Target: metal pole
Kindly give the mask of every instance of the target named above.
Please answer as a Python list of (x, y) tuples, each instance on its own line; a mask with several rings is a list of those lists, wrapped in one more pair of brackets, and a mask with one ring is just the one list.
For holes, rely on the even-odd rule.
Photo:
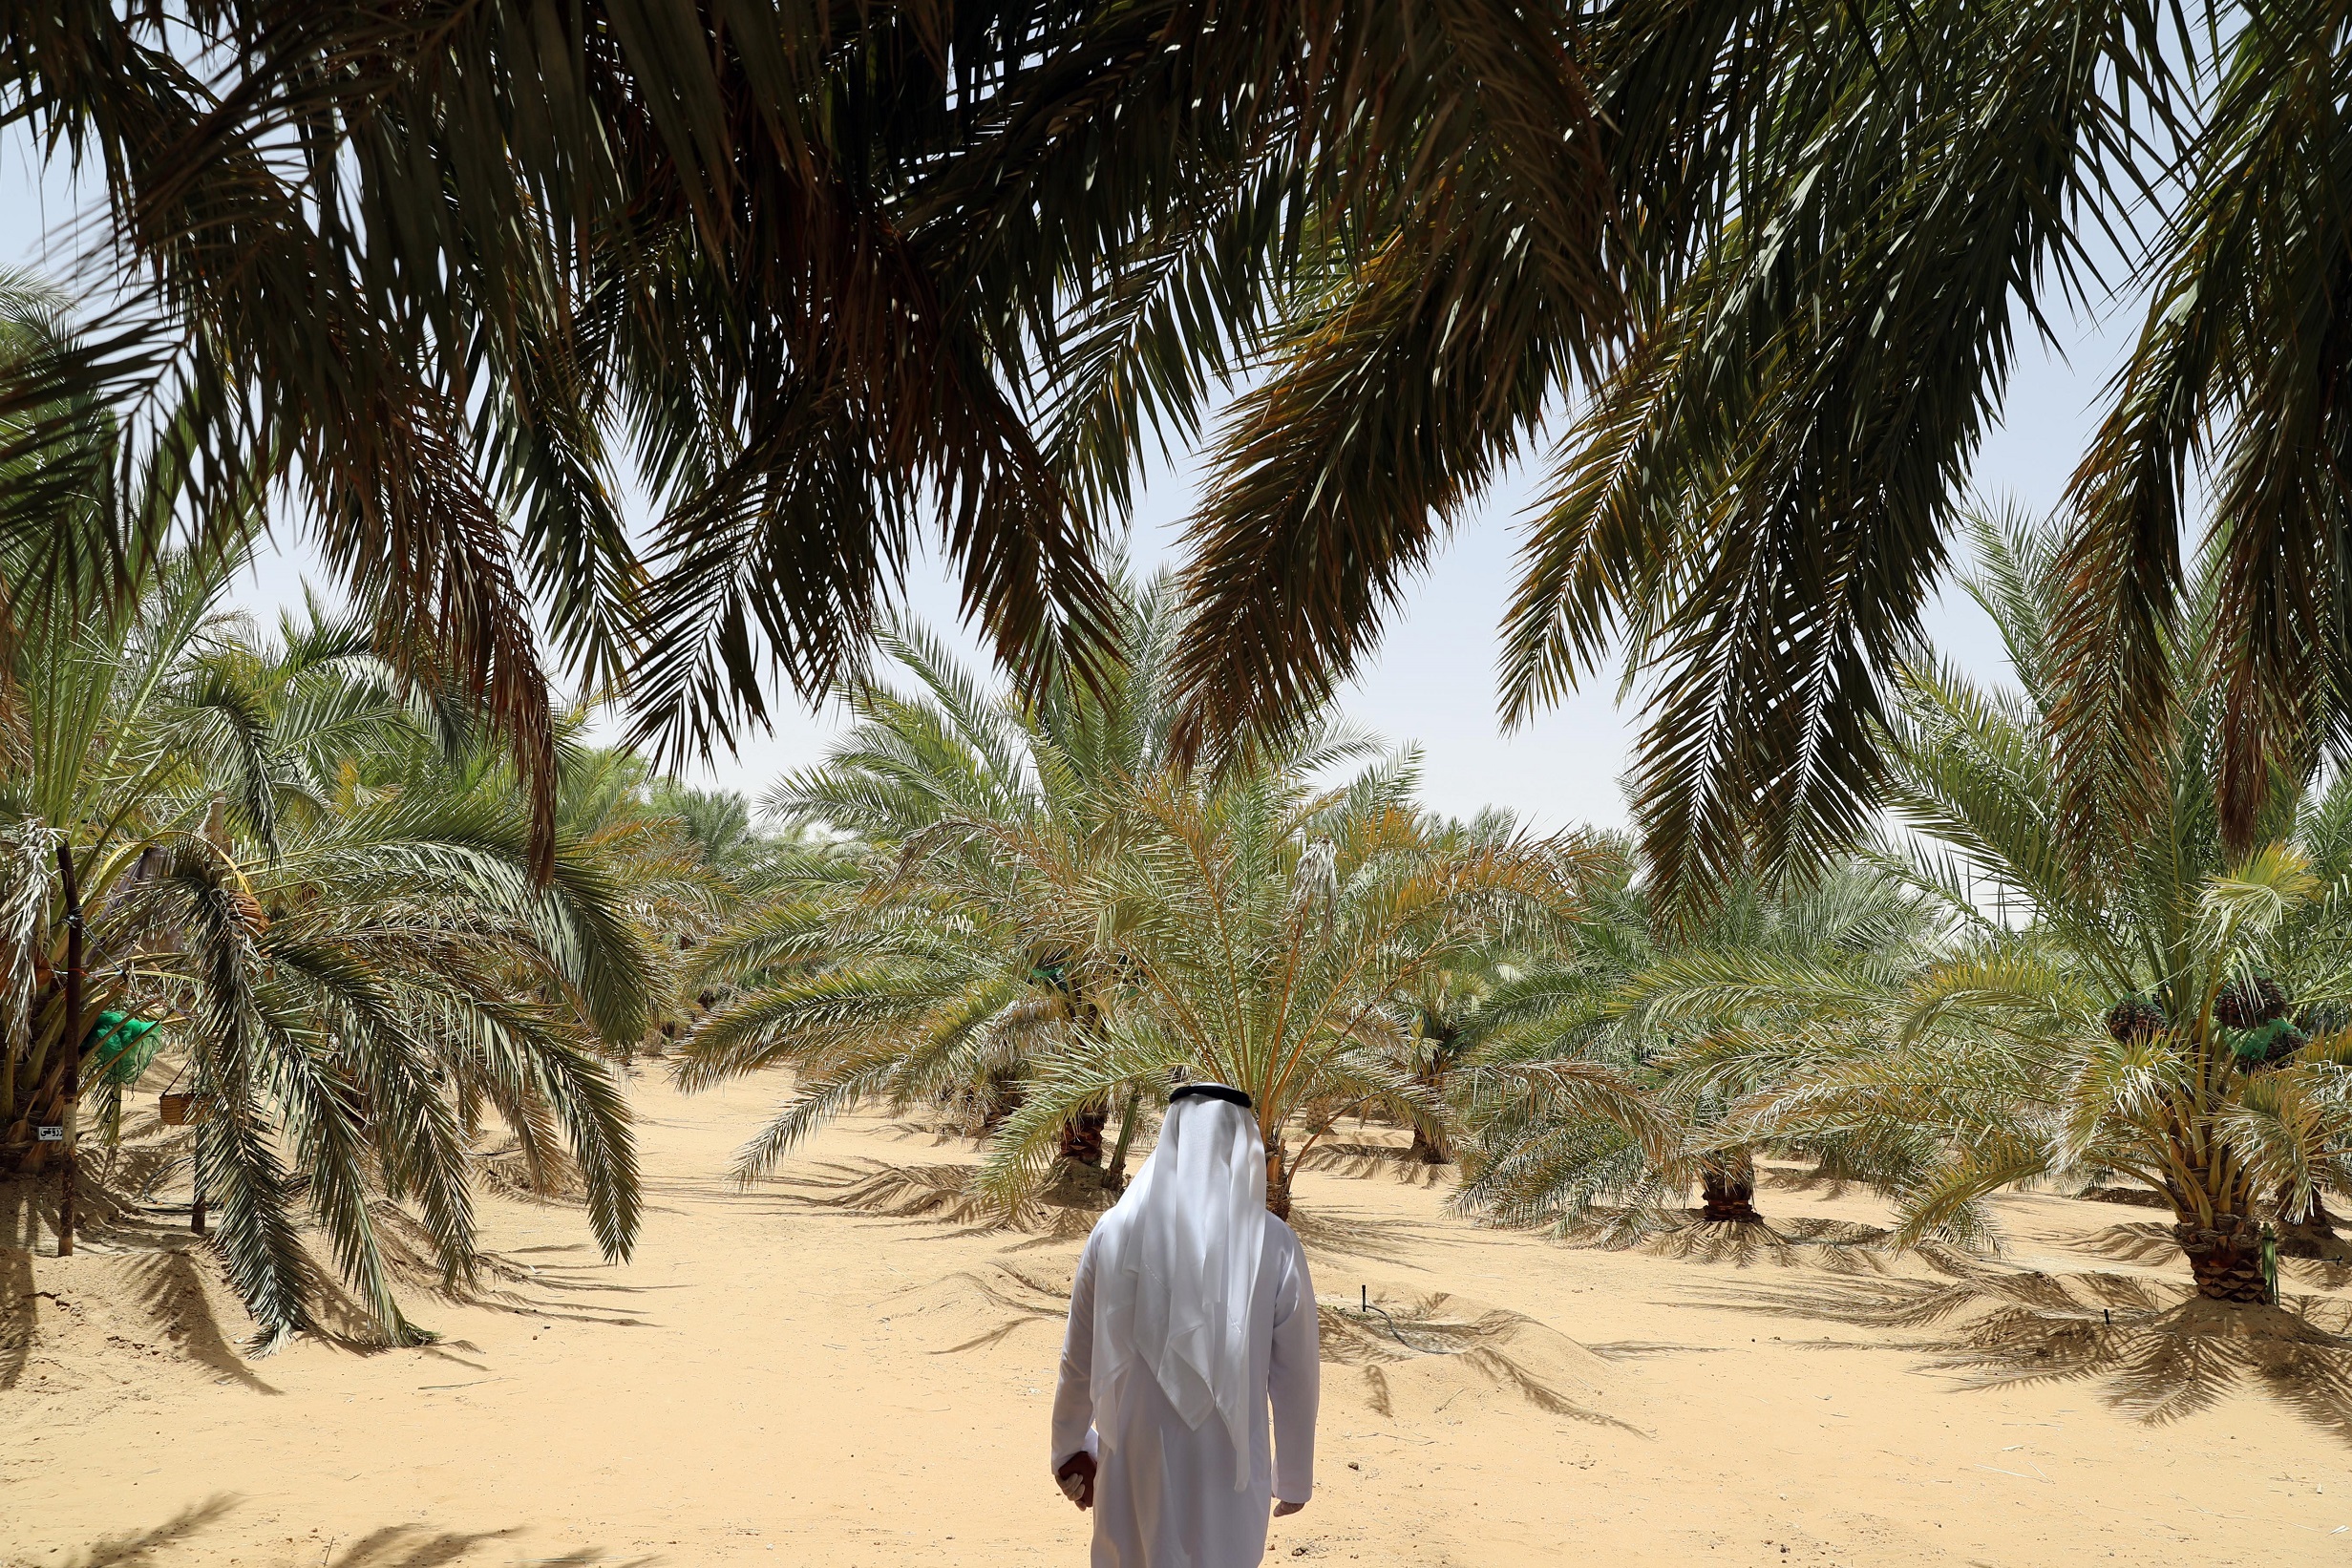
[(82, 1017), (84, 995), (84, 924), (70, 844), (60, 843), (57, 850), (67, 920), (67, 968), (65, 987), (65, 1046), (62, 1125), (63, 1133), (57, 1257), (71, 1257), (74, 1249), (76, 1146), (78, 1124), (79, 1067), (83, 1039)]

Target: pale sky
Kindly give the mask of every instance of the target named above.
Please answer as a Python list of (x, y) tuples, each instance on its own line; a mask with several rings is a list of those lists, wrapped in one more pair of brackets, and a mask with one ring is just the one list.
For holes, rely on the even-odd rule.
[[(1342, 710), (1394, 742), (1417, 742), (1425, 753), (1423, 796), (1431, 809), (1465, 816), (1489, 804), (1506, 807), (1541, 831), (1580, 823), (1622, 827), (1627, 819), (1619, 781), (1628, 762), (1641, 715), (1616, 704), (1614, 671), (1510, 735), (1496, 719), (1497, 627), (1514, 581), (1522, 510), (1542, 482), (1539, 471), (1513, 476), (1463, 520), (1444, 553), (1414, 585), (1373, 662), (1343, 693)], [(2128, 307), (2101, 321), (2076, 321), (2066, 356), (2028, 348), (2012, 381), (2004, 424), (1987, 437), (1974, 473), (1979, 494), (2044, 511), (2054, 505), (2093, 425), (2103, 386), (2128, 350), (2137, 318)], [(20, 132), (0, 142), (0, 262), (63, 277), (72, 255), (60, 237), (80, 208), (65, 181), (37, 172)], [(689, 775), (759, 797), (780, 773), (816, 759), (841, 721), (834, 709), (812, 710), (784, 699), (774, 731)], [(1146, 569), (1175, 559), (1198, 468), (1190, 458), (1154, 476), (1131, 520), (1131, 557)], [(2005, 660), (1988, 621), (1958, 590), (1948, 590), (1929, 619), (1932, 635), (1959, 662), (1991, 679), (2006, 674)], [(295, 541), (283, 541), (262, 560), (239, 598), (266, 624), (301, 597), (301, 582), (323, 575)], [(946, 630), (955, 620), (955, 591), (936, 562), (918, 562), (905, 593), (916, 612)], [(978, 660), (977, 645), (962, 634), (957, 639)]]

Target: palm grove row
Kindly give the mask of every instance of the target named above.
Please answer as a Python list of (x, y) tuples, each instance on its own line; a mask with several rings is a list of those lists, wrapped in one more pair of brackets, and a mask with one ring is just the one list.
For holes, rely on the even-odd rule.
[[(2137, 1182), (2160, 1195), (2207, 1295), (2274, 1296), (2263, 1225), (2310, 1226), (2346, 1168), (2340, 969), (2347, 798), (2326, 780), (2346, 735), (2345, 327), (2352, 22), (2340, 5), (1940, 0), (1302, 0), (1242, 14), (1215, 4), (503, 0), (458, 8), (51, 2), (0, 10), (0, 103), (39, 156), (84, 171), (105, 202), (73, 232), (87, 317), (16, 287), (0, 374), (2, 1159), (37, 1169), (80, 1102), (110, 1129), (141, 1017), (203, 1108), (186, 1135), (235, 1284), (271, 1336), (312, 1323), (328, 1289), (298, 1216), (385, 1334), (406, 1336), (384, 1249), (417, 1225), (453, 1279), (474, 1256), (469, 1191), (497, 1121), (535, 1181), (575, 1170), (607, 1251), (629, 1247), (636, 1178), (614, 1061), (667, 1026), (687, 1083), (788, 1064), (796, 1095), (744, 1162), (755, 1174), (831, 1112), (869, 1098), (963, 1107), (988, 1148), (977, 1197), (1012, 1208), (1079, 1167), (1112, 1182), (1170, 1069), (1222, 1074), (1261, 1096), (1277, 1180), (1346, 1113), (1407, 1119), (1425, 1153), (1459, 1158), (1464, 1204), (1519, 1221), (1659, 1213), (1697, 1184), (1711, 1218), (1746, 1218), (1758, 1151), (1801, 1156), (1894, 1195), (1904, 1240), (1986, 1241), (1983, 1198), (2016, 1181)], [(1346, 730), (1329, 705), (1447, 530), (1535, 443), (1551, 444), (1505, 632), (1504, 713), (1515, 721), (1621, 655), (1655, 696), (1634, 769), (1638, 842), (1431, 821), (1412, 806), (1412, 763)], [(1970, 521), (1968, 467), (2020, 356), (2078, 301), (2118, 299), (2146, 322), (2054, 522)], [(854, 736), (776, 795), (797, 837), (760, 844), (643, 771), (730, 744), (789, 688), (853, 698)], [(354, 608), (265, 639), (220, 617), (222, 583), (267, 528), (308, 537)], [(1176, 578), (1126, 582), (1109, 543), (1150, 456), (1201, 437), (1211, 477)], [(2019, 686), (1981, 691), (1921, 648), (1918, 613), (1966, 529)], [(934, 539), (1015, 687), (1000, 699), (887, 610), (903, 561)], [(567, 681), (625, 704), (630, 752), (586, 752), (550, 692)]]

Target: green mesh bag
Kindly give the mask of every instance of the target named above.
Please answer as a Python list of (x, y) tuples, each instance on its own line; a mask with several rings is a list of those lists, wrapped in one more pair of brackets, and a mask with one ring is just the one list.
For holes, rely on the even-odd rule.
[(84, 1051), (97, 1053), (99, 1069), (111, 1082), (124, 1086), (135, 1082), (153, 1060), (161, 1043), (155, 1021), (136, 1018), (112, 1010), (102, 1011), (84, 1041)]

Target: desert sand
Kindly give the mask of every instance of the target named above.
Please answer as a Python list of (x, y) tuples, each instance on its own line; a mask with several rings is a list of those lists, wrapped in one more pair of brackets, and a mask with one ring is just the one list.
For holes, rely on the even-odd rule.
[[(365, 1352), (316, 1341), (244, 1362), (243, 1318), (172, 1215), (132, 1212), (59, 1261), (18, 1194), (0, 1240), (0, 1561), (11, 1568), (431, 1568), (503, 1564), (1083, 1564), (1088, 1527), (1046, 1475), (1047, 1409), (1082, 1216), (1025, 1232), (978, 1226), (935, 1202), (971, 1149), (881, 1116), (851, 1117), (824, 1133), (780, 1179), (740, 1192), (725, 1177), (730, 1154), (773, 1107), (773, 1084), (682, 1098), (650, 1073), (635, 1083), (650, 1212), (633, 1262), (603, 1265), (576, 1208), (485, 1196), (484, 1235), (507, 1262), (471, 1304), (409, 1292), (414, 1315), (445, 1337), (424, 1349)], [(1274, 1526), (1271, 1558), (1443, 1568), (1535, 1563), (1809, 1564), (2309, 1563), (2352, 1561), (2352, 1357), (2343, 1350), (2346, 1270), (2290, 1263), (2293, 1314), (2210, 1317), (2180, 1305), (2187, 1280), (2151, 1210), (2028, 1194), (2000, 1200), (2010, 1250), (1999, 1261), (1889, 1256), (1863, 1244), (1885, 1216), (1872, 1198), (1769, 1172), (1759, 1200), (1770, 1226), (1694, 1229), (1618, 1251), (1472, 1226), (1393, 1161), (1343, 1149), (1301, 1177), (1298, 1215), (1324, 1307), (1325, 1390), (1315, 1501)]]

